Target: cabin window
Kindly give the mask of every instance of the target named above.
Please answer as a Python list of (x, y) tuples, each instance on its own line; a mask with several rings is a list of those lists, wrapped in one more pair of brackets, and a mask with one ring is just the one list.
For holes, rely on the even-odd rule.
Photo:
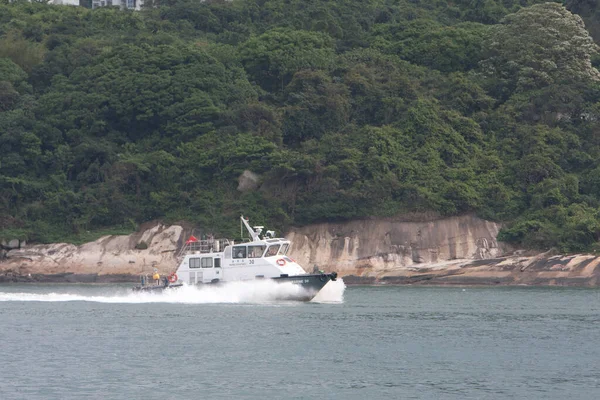
[(284, 255), (286, 254), (289, 247), (289, 243), (283, 243), (279, 252), (280, 255)]
[(277, 255), (277, 253), (280, 247), (280, 245), (270, 245), (265, 255), (265, 257), (268, 257)]
[(201, 266), (201, 259), (199, 258), (190, 258), (189, 261), (189, 267), (190, 269), (195, 268), (200, 268)]
[(214, 267), (216, 268), (220, 268), (221, 266), (221, 261), (220, 263), (221, 259), (219, 258), (215, 258), (214, 261)]
[(259, 245), (261, 246), (248, 246), (248, 258), (261, 258), (267, 246), (263, 245)]
[(246, 258), (246, 246), (234, 246), (233, 249), (233, 258), (235, 259)]
[(204, 268), (212, 268), (213, 260), (211, 257), (205, 257), (201, 259), (201, 267)]

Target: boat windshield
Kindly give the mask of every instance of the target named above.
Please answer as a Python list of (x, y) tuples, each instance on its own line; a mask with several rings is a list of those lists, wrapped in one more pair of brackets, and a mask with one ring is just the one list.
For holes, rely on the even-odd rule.
[(284, 255), (286, 254), (289, 247), (289, 243), (285, 243), (281, 245), (281, 249), (280, 249), (278, 254), (280, 255)]
[(248, 246), (248, 258), (261, 258), (267, 246), (263, 245), (257, 245), (255, 246)]
[(269, 257), (277, 255), (278, 249), (279, 251), (280, 245), (279, 244), (275, 245), (270, 245), (265, 255), (265, 257)]

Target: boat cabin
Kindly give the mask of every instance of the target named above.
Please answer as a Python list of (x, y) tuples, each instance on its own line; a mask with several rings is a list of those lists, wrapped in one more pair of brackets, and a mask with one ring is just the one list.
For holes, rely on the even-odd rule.
[(187, 242), (181, 254), (183, 258), (176, 273), (180, 281), (190, 284), (248, 280), (279, 277), (283, 275), (290, 275), (304, 274), (305, 272), (296, 262), (287, 256), (290, 246), (290, 241), (284, 238), (272, 238), (273, 232), (269, 230), (264, 237), (260, 237), (263, 227), (250, 228), (246, 219), (241, 218), (252, 238), (249, 242), (235, 243), (226, 239), (208, 239), (200, 241), (196, 239)]

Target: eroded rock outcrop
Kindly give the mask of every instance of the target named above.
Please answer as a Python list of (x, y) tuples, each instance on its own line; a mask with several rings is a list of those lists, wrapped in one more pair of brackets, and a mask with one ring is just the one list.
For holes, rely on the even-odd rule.
[(292, 250), (293, 256), (303, 265), (333, 266), (345, 274), (363, 275), (387, 273), (408, 268), (418, 268), (454, 260), (487, 259), (504, 255), (508, 250), (495, 240), (501, 225), (471, 216), (461, 216), (422, 222), (415, 222), (398, 219), (365, 220), (334, 224), (319, 224), (293, 230), (287, 235), (293, 241)]
[(347, 276), (343, 279), (348, 283), (375, 283), (408, 284), (457, 285), (530, 285), (571, 286), (600, 286), (600, 256), (580, 254), (548, 256), (548, 254), (540, 254), (532, 256), (522, 256), (514, 255), (500, 258), (480, 260), (463, 260), (435, 266), (427, 266), (423, 268), (409, 268), (390, 274), (383, 274), (375, 277), (371, 276)]
[(292, 254), (304, 266), (317, 266), (328, 271), (335, 270), (349, 283), (431, 284), (442, 285), (450, 284), (559, 285), (590, 286), (600, 285), (600, 258), (594, 255), (556, 255), (549, 252), (541, 254), (527, 254), (495, 240), (501, 225), (472, 216), (455, 217), (418, 222), (400, 219), (372, 220), (355, 221), (342, 224), (320, 224), (293, 230), (288, 236), (293, 240)]
[[(43, 280), (86, 281), (105, 281), (124, 280), (130, 281), (133, 276), (149, 273), (156, 267), (163, 274), (171, 272), (176, 266), (176, 251), (180, 248), (184, 230), (181, 226), (166, 226), (159, 223), (132, 235), (116, 235), (102, 237), (95, 241), (78, 246), (62, 243), (46, 245), (31, 245), (9, 251), (5, 260), (0, 263), (0, 280), (3, 275), (5, 280)], [(147, 243), (147, 249), (136, 249), (136, 245), (142, 242)], [(70, 275), (80, 275), (80, 278)]]
[[(467, 215), (458, 217), (440, 219), (417, 216), (393, 219), (375, 219), (338, 223), (318, 224), (291, 230), (287, 236), (293, 243), (290, 253), (309, 273), (315, 266), (328, 271), (337, 271), (347, 283), (434, 284), (463, 284), (600, 285), (600, 258), (594, 255), (525, 254), (495, 241), (500, 225)], [(0, 281), (35, 281), (88, 282), (133, 281), (141, 274), (150, 273), (155, 266), (163, 274), (169, 273), (177, 268), (177, 253), (191, 232), (178, 225), (151, 224), (136, 233), (128, 236), (107, 236), (80, 246), (68, 244), (27, 245), (9, 250), (0, 265)], [(145, 250), (138, 245), (143, 242), (148, 246)]]

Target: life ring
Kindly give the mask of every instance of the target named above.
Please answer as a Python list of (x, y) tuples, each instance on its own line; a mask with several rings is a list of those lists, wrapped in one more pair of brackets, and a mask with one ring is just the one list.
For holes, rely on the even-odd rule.
[(170, 283), (174, 283), (177, 282), (178, 278), (177, 274), (175, 273), (171, 273), (173, 274), (169, 275), (168, 279)]
[(283, 259), (279, 259), (278, 258), (277, 263), (280, 266), (284, 266), (286, 263), (287, 262)]

